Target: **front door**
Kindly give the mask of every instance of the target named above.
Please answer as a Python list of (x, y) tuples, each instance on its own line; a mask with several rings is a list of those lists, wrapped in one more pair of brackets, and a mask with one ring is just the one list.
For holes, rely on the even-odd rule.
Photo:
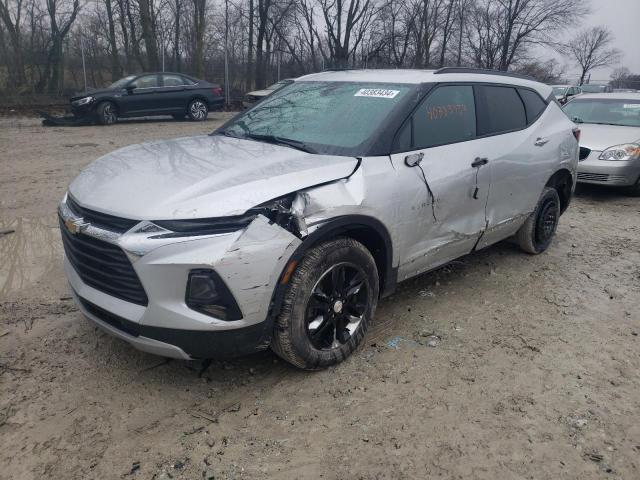
[(399, 235), (402, 241), (399, 271), (399, 281), (433, 268), (472, 251), (486, 225), (485, 210), (490, 181), (490, 168), (485, 155), (485, 139), (476, 139), (476, 112), (474, 94), (472, 85), (440, 85), (430, 93), (405, 124), (398, 137), (395, 152), (390, 158), (398, 174), (398, 197), (395, 203), (400, 228)]
[(133, 80), (127, 87), (127, 93), (121, 97), (121, 113), (125, 115), (138, 115), (151, 114), (161, 109), (160, 86), (159, 76), (155, 74), (151, 75), (144, 75)]

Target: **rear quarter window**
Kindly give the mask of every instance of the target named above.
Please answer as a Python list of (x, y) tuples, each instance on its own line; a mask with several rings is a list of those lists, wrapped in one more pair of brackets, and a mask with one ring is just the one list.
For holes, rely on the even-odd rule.
[(533, 91), (526, 89), (518, 89), (521, 98), (524, 103), (526, 112), (527, 122), (530, 124), (535, 121), (544, 110), (547, 105), (537, 93)]
[(515, 130), (524, 129), (527, 125), (527, 118), (524, 104), (514, 87), (506, 86), (496, 86), (482, 85), (477, 87), (482, 98), (482, 106), (478, 120), (478, 135), (485, 135), (498, 134)]

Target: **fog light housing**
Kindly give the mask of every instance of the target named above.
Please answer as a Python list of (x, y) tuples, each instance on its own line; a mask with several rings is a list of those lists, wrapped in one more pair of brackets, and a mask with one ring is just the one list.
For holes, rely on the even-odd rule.
[(188, 307), (199, 312), (219, 319), (228, 321), (242, 319), (242, 314), (237, 304), (230, 291), (216, 272), (210, 269), (198, 269), (190, 271), (188, 279), (185, 300)]

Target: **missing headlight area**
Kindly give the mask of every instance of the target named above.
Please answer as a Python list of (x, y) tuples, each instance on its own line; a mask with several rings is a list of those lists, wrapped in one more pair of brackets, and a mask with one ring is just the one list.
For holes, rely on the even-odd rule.
[(270, 222), (278, 225), (301, 239), (308, 234), (306, 223), (303, 215), (305, 204), (303, 196), (297, 192), (274, 200), (254, 208), (252, 212), (265, 216)]

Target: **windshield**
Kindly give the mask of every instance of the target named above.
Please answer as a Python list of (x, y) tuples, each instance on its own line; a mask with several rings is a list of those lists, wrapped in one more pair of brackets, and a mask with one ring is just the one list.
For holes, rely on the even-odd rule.
[(559, 96), (564, 95), (568, 87), (553, 87), (553, 93), (555, 96)]
[(281, 89), (252, 108), (237, 117), (216, 133), (247, 138), (263, 136), (262, 141), (267, 141), (266, 136), (293, 141), (318, 153), (355, 156), (363, 155), (364, 144), (372, 139), (375, 134), (395, 110), (415, 87), (415, 85), (349, 82), (295, 82)]
[(125, 77), (116, 81), (116, 82), (113, 83), (107, 88), (112, 89), (121, 89), (125, 87), (125, 85), (135, 78), (135, 75), (130, 75), (132, 76)]
[(593, 85), (583, 84), (581, 87), (583, 93), (600, 93), (605, 91), (605, 87), (600, 85)]
[(580, 123), (604, 124), (625, 126), (640, 127), (640, 100), (608, 99), (577, 99), (568, 103), (564, 108), (565, 113), (574, 121)]

